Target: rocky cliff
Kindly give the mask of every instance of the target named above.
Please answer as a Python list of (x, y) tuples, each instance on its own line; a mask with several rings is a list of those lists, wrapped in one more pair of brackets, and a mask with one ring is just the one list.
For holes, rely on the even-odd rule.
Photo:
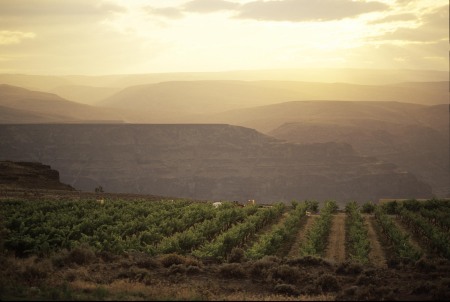
[(0, 161), (0, 188), (7, 189), (33, 189), (56, 190), (67, 190), (72, 191), (76, 189), (60, 182), (59, 172), (55, 170), (51, 169), (51, 167), (37, 162), (22, 162)]
[(0, 159), (43, 162), (60, 171), (62, 181), (82, 190), (92, 191), (100, 184), (107, 192), (144, 193), (215, 200), (240, 200), (255, 199), (262, 202), (269, 202), (311, 199), (322, 200), (331, 199), (339, 201), (355, 200), (359, 201), (376, 200), (380, 198), (422, 198), (431, 197), (431, 189), (429, 185), (418, 180), (414, 175), (398, 169), (395, 165), (379, 161), (375, 158), (358, 156), (350, 145), (342, 143), (323, 143), (304, 145), (283, 142), (248, 128), (220, 124), (202, 125), (181, 124), (175, 125), (138, 125), (134, 124), (102, 125), (77, 124), (73, 125), (0, 125)]

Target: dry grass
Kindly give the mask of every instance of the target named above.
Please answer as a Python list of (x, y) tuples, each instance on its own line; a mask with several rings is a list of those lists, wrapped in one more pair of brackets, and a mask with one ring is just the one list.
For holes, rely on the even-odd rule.
[(385, 268), (355, 267), (347, 263), (337, 265), (317, 259), (305, 258), (292, 260), (269, 257), (256, 261), (239, 263), (205, 264), (198, 260), (183, 257), (153, 258), (147, 255), (133, 255), (106, 262), (97, 257), (97, 261), (79, 265), (71, 261), (62, 266), (53, 266), (50, 258), (29, 257), (24, 259), (11, 257), (0, 259), (3, 269), (0, 273), (0, 300), (112, 300), (133, 301), (156, 300), (261, 301), (321, 301), (359, 299), (380, 300), (394, 297), (400, 299), (432, 300), (436, 298), (443, 300), (449, 298), (450, 279), (448, 275), (450, 265), (449, 261), (434, 262), (430, 260), (419, 262), (415, 265), (392, 269)]

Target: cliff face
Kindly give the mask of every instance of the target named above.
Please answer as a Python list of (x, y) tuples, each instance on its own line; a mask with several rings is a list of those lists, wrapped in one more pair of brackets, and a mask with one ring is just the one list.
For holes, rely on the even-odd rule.
[(78, 189), (93, 191), (99, 184), (108, 192), (139, 193), (219, 200), (240, 200), (255, 199), (262, 202), (268, 202), (313, 199), (320, 200), (331, 199), (339, 201), (355, 200), (359, 201), (376, 200), (380, 198), (418, 198), (431, 197), (431, 186), (417, 180), (414, 175), (400, 170), (394, 165), (382, 162), (374, 158), (358, 156), (349, 144), (327, 143), (301, 145), (280, 141), (248, 128), (226, 125), (190, 125), (186, 124), (170, 125), (78, 125), (0, 125), (0, 159), (43, 162), (60, 171), (62, 180)]
[(71, 186), (61, 183), (60, 180), (58, 171), (51, 169), (50, 166), (35, 162), (22, 162), (0, 161), (0, 188), (11, 189), (35, 189), (58, 190), (75, 190)]

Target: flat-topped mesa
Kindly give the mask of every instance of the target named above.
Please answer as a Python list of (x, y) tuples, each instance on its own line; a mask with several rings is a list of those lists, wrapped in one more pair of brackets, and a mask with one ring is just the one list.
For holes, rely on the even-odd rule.
[(254, 199), (265, 203), (272, 202), (310, 199), (346, 201), (350, 200), (365, 201), (391, 197), (419, 198), (431, 197), (431, 187), (411, 174), (400, 170), (394, 165), (381, 162), (375, 158), (358, 156), (349, 144), (341, 143), (322, 143), (305, 145), (283, 142), (248, 128), (223, 124), (98, 124), (94, 125), (80, 124), (41, 124), (37, 125), (0, 125), (0, 159), (45, 162), (60, 171), (62, 180), (78, 189), (89, 191), (100, 185), (108, 192), (137, 193), (216, 200), (243, 200)]
[(0, 188), (7, 189), (33, 189), (56, 190), (67, 190), (72, 191), (76, 189), (66, 184), (60, 182), (59, 172), (53, 169), (48, 165), (36, 162), (22, 162), (0, 161)]

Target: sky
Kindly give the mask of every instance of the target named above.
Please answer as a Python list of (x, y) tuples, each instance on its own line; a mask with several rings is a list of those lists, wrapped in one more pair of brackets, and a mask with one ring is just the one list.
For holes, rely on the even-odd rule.
[(0, 73), (11, 73), (57, 75), (93, 75), (180, 72), (206, 72), (240, 70), (295, 68), (356, 68), (449, 70), (449, 0), (186, 0), (0, 0)]

